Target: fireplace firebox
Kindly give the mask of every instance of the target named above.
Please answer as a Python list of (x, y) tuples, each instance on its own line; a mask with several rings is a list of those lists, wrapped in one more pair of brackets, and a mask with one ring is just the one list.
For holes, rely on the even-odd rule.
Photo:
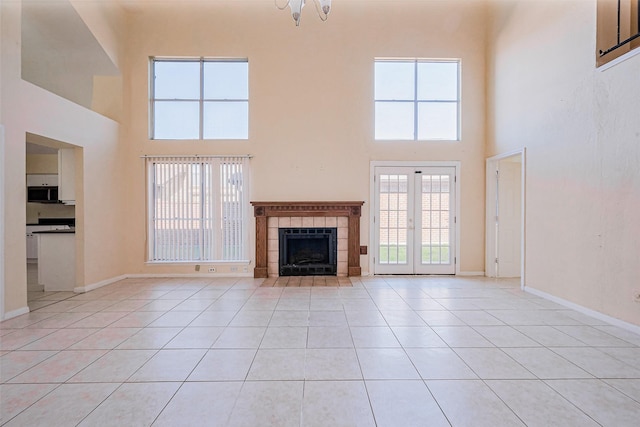
[(278, 232), (279, 236), (279, 276), (337, 275), (337, 228), (280, 228)]

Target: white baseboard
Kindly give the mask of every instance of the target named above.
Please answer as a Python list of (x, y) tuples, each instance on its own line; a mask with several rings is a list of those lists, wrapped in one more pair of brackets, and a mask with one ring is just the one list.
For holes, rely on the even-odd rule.
[(604, 314), (599, 312), (574, 303), (528, 286), (524, 286), (524, 291), (543, 298), (584, 314), (618, 327), (637, 334), (640, 334), (640, 326), (630, 323), (621, 320)]
[(28, 306), (26, 306), (19, 309), (13, 310), (5, 313), (5, 314), (3, 319), (0, 320), (8, 320), (10, 319), (30, 312), (30, 310)]
[(127, 278), (127, 275), (122, 275), (103, 280), (99, 282), (94, 283), (79, 287), (76, 287), (72, 290), (77, 293), (84, 293), (116, 282)]
[(485, 272), (483, 271), (461, 271), (457, 273), (456, 276), (485, 276)]
[[(485, 276), (485, 272), (483, 271), (465, 271), (463, 272), (459, 272), (454, 275), (458, 276)], [(367, 276), (371, 277), (380, 276), (393, 276), (395, 275), (382, 274), (378, 274), (378, 275), (367, 272), (360, 275), (363, 276)], [(404, 275), (404, 276), (408, 277), (425, 276), (439, 276), (437, 275), (432, 275), (427, 274), (423, 275)], [(403, 275), (396, 275), (399, 276), (399, 277)]]
[(125, 278), (208, 278), (253, 278), (253, 272), (241, 272), (239, 273), (230, 273), (218, 274), (214, 273), (208, 274), (197, 273), (177, 274), (173, 273), (165, 274), (127, 274)]
[(81, 287), (74, 288), (73, 291), (77, 293), (84, 293), (125, 279), (134, 278), (232, 278), (253, 277), (253, 273), (237, 273), (220, 275), (222, 274), (174, 274), (125, 274)]

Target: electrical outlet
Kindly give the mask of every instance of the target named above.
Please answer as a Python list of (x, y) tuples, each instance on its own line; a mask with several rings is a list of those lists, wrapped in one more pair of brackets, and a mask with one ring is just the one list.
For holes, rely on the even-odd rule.
[(640, 288), (639, 290), (635, 290), (633, 294), (633, 300), (636, 302), (640, 303)]
[(216, 268), (214, 267), (209, 267), (208, 270), (209, 273), (213, 273), (216, 272)]

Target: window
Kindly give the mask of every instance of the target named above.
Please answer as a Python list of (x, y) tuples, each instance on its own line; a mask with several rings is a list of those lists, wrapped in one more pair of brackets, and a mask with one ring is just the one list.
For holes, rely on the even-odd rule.
[(247, 189), (249, 162), (248, 157), (151, 157), (147, 159), (149, 191), (149, 260), (154, 262), (239, 261), (247, 260), (247, 225), (249, 202)]
[(596, 65), (599, 67), (640, 47), (640, 0), (598, 0), (597, 5), (597, 30)]
[(185, 60), (153, 59), (151, 69), (152, 80), (151, 107), (151, 139), (248, 139), (248, 60), (217, 60), (197, 59)]
[(375, 60), (375, 140), (459, 140), (459, 74), (460, 62), (456, 60)]

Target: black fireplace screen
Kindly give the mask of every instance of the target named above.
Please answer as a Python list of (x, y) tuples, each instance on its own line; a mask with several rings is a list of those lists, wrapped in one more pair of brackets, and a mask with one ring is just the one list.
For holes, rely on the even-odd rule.
[(337, 228), (279, 228), (279, 276), (331, 275), (337, 275)]

